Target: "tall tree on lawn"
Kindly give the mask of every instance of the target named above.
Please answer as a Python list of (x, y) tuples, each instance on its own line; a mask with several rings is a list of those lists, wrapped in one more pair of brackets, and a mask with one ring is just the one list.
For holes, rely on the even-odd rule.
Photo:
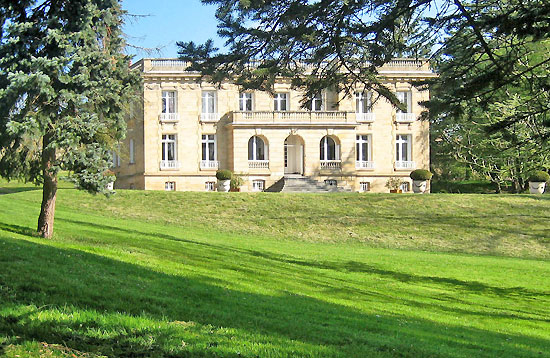
[(107, 193), (106, 185), (111, 179), (106, 175), (115, 144), (125, 136), (125, 112), (140, 81), (138, 75), (129, 71), (129, 58), (122, 53), (124, 42), (121, 35), (122, 12), (119, 0), (22, 0), (18, 1), (0, 0), (0, 145), (0, 176), (9, 179), (22, 179), (43, 185), (43, 197), (37, 230), (40, 235), (47, 238), (52, 237), (59, 172), (64, 170), (78, 188), (94, 193)]

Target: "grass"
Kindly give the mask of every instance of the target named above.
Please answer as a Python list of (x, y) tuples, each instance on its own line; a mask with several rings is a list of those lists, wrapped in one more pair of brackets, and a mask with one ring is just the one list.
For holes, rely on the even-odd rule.
[(54, 239), (46, 240), (33, 236), (42, 192), (17, 184), (2, 184), (0, 199), (0, 357), (440, 357), (550, 357), (550, 248), (550, 199), (545, 196), (515, 195), (366, 195), (352, 194), (316, 195), (189, 193), (121, 191), (109, 199), (64, 188), (59, 193)]

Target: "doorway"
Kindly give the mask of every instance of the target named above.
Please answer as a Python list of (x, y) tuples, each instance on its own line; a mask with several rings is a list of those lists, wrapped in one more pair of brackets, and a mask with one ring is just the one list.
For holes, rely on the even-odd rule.
[(284, 146), (284, 174), (298, 174), (303, 175), (304, 171), (304, 144), (303, 140), (300, 136), (296, 135), (290, 135), (285, 139)]

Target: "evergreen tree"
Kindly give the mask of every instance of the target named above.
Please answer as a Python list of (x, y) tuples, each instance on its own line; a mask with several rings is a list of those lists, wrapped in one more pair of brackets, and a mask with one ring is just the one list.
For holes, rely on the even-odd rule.
[(129, 58), (122, 54), (124, 43), (121, 36), (122, 11), (118, 0), (0, 0), (0, 153), (0, 175), (8, 179), (22, 179), (43, 185), (43, 199), (38, 224), (38, 233), (44, 237), (52, 237), (58, 177), (60, 171), (65, 171), (78, 188), (94, 193), (106, 192), (106, 185), (111, 179), (105, 175), (110, 165), (111, 151), (125, 133), (125, 111), (139, 83), (139, 76), (129, 71)]
[[(511, 69), (512, 73), (530, 73), (525, 76), (520, 76), (512, 82), (492, 87), (476, 98), (462, 99), (460, 95), (454, 97), (452, 93), (466, 92), (468, 88), (475, 88), (466, 86), (460, 76), (471, 78), (483, 72), (483, 66), (487, 65), (487, 56), (475, 54), (475, 50), (461, 46), (460, 38), (469, 35), (467, 31), (456, 35), (457, 42), (448, 48), (448, 59), (444, 59), (441, 64), (441, 68), (446, 68), (432, 88), (432, 101), (428, 104), (432, 111), (432, 137), (438, 139), (431, 150), (449, 153), (458, 161), (469, 166), (472, 170), (488, 178), (499, 186), (508, 181), (513, 182), (515, 191), (520, 192), (525, 188), (526, 178), (530, 170), (550, 167), (550, 127), (548, 123), (548, 110), (550, 106), (550, 95), (544, 88), (545, 75), (550, 71), (550, 63), (529, 69), (530, 64), (539, 63), (550, 51), (550, 40), (541, 40), (525, 46), (521, 54), (516, 55), (518, 60)], [(477, 66), (449, 67), (454, 58), (465, 58), (471, 56), (481, 63)], [(498, 57), (506, 54), (508, 49), (498, 45), (502, 39), (494, 39), (487, 42)], [(446, 158), (435, 156), (432, 165), (439, 166)], [(469, 75), (468, 71), (477, 72)]]

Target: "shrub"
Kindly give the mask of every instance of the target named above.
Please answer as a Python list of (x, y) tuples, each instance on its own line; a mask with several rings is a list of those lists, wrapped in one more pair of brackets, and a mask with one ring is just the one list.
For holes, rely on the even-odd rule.
[(230, 185), (231, 189), (238, 189), (243, 185), (244, 181), (239, 175), (233, 175), (231, 179)]
[(410, 173), (410, 178), (414, 180), (421, 181), (429, 180), (431, 179), (433, 174), (428, 170), (422, 169), (416, 169)]
[(547, 172), (543, 171), (534, 171), (529, 177), (529, 182), (546, 182), (550, 180), (550, 176)]
[(388, 179), (385, 185), (385, 186), (391, 190), (396, 190), (400, 188), (401, 184), (402, 184), (405, 182), (401, 179), (396, 177), (392, 177)]
[(232, 172), (229, 170), (223, 169), (225, 170), (218, 170), (216, 173), (216, 178), (219, 180), (230, 180), (232, 177)]

